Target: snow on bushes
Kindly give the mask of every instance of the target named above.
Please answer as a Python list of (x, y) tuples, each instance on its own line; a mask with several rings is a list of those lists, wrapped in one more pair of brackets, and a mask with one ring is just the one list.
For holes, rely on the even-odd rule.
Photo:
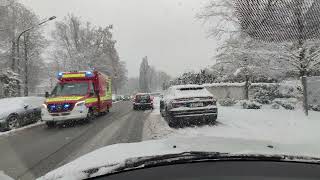
[(222, 106), (232, 106), (236, 104), (237, 102), (237, 101), (231, 98), (225, 98), (227, 99), (223, 99), (219, 100), (219, 104)]
[(295, 108), (295, 106), (298, 102), (299, 101), (295, 98), (277, 98), (279, 99), (275, 99), (273, 102), (277, 104), (278, 104), (284, 108), (288, 110), (294, 110)]
[(296, 82), (292, 82), (287, 81), (289, 82), (275, 83), (252, 83), (249, 89), (249, 93), (251, 98), (258, 102), (262, 104), (268, 104), (272, 103), (272, 101), (278, 98), (301, 98), (301, 86)]
[(309, 109), (311, 110), (320, 112), (320, 105), (309, 105)]
[[(286, 99), (294, 98), (296, 101), (299, 99), (300, 101), (302, 96), (301, 87), (301, 83), (295, 80), (293, 81), (286, 81), (279, 83), (251, 83), (249, 89), (249, 98), (252, 100), (257, 102), (261, 104), (273, 104), (274, 100), (279, 98)], [(244, 89), (246, 84), (242, 83), (213, 83), (211, 84), (204, 84), (204, 86), (209, 88), (214, 87), (221, 87), (220, 91), (212, 91), (212, 93), (216, 93), (217, 97), (223, 99), (218, 102), (223, 106), (229, 106), (233, 103), (227, 98), (235, 99), (239, 98), (240, 99), (244, 98), (243, 94), (245, 91)], [(295, 105), (297, 102), (278, 102), (277, 104), (286, 108), (287, 109), (294, 109)], [(225, 92), (230, 90), (227, 88), (233, 88), (232, 90), (233, 94), (229, 94)], [(272, 105), (276, 108), (277, 108), (277, 105)], [(225, 86), (226, 90), (223, 89)]]
[(253, 99), (259, 103), (264, 104), (270, 104), (272, 101), (280, 96), (279, 90), (279, 84), (275, 83), (255, 83), (250, 85), (249, 91), (251, 95), (252, 99)]
[(244, 100), (240, 102), (240, 103), (244, 110), (245, 109), (261, 109), (262, 105), (260, 103), (253, 101), (248, 100)]
[(285, 81), (279, 84), (279, 91), (281, 98), (301, 98), (302, 96), (302, 90), (301, 83), (297, 80), (295, 81)]
[(0, 84), (1, 88), (0, 93), (0, 98), (9, 97), (15, 97), (19, 95), (18, 91), (19, 87), (19, 84), (21, 84), (21, 80), (19, 79), (19, 75), (14, 72), (8, 68), (6, 69), (0, 70)]
[(272, 109), (280, 109), (280, 105), (276, 103), (273, 103), (271, 106)]

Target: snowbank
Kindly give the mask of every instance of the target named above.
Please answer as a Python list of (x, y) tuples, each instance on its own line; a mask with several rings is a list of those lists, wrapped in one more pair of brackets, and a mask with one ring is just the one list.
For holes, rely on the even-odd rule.
[(303, 112), (300, 110), (289, 111), (284, 109), (271, 109), (271, 107), (267, 106), (259, 110), (243, 109), (239, 105), (228, 107), (218, 106), (218, 122), (216, 126), (191, 127), (180, 129), (173, 129), (169, 127), (166, 121), (162, 118), (158, 112), (154, 112), (145, 123), (143, 139), (155, 139), (171, 137), (204, 136), (208, 136), (232, 138), (237, 138), (253, 140), (266, 140), (285, 144), (289, 143), (294, 144), (311, 144), (319, 146), (318, 141), (320, 138), (320, 133), (318, 130), (320, 126), (320, 112), (310, 112), (310, 117), (305, 117)]

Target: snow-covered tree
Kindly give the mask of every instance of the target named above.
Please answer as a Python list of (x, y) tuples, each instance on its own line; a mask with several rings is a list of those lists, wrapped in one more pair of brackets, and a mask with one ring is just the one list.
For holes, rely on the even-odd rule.
[(82, 21), (81, 18), (70, 14), (69, 16), (65, 17), (63, 21), (56, 22), (55, 28), (52, 32), (54, 50), (51, 53), (51, 60), (58, 64), (57, 70), (62, 71), (87, 70), (94, 68), (107, 74), (111, 75), (113, 82), (113, 87), (115, 92), (120, 88), (127, 79), (127, 71), (124, 62), (120, 60), (118, 53), (115, 47), (116, 42), (113, 38), (113, 35), (111, 31), (113, 29), (112, 25), (105, 27), (96, 27), (91, 25), (91, 23)]
[(144, 57), (140, 65), (139, 83), (140, 91), (143, 92), (147, 92), (160, 91), (164, 89), (165, 84), (168, 84), (171, 78), (168, 74), (162, 71), (157, 70), (155, 67), (149, 65), (148, 61), (148, 57)]
[(143, 92), (150, 92), (150, 80), (149, 75), (150, 71), (150, 67), (148, 63), (148, 58), (146, 57), (145, 56), (142, 60), (141, 65), (140, 63), (140, 68), (139, 83), (140, 91)]
[(211, 83), (215, 82), (215, 81), (217, 77), (211, 70), (206, 68), (207, 69), (203, 69), (198, 72), (190, 71), (192, 72), (186, 72), (181, 75), (173, 80), (172, 83), (173, 84), (177, 85), (194, 84), (200, 84)]
[[(249, 48), (240, 48), (240, 54), (228, 42), (228, 48), (232, 48), (232, 54), (225, 53), (224, 46), (222, 52), (218, 53), (218, 59), (226, 59), (233, 57), (241, 62), (245, 59), (246, 65), (253, 67), (249, 60), (260, 60), (262, 69), (272, 69), (274, 67), (283, 68), (282, 72), (292, 72), (297, 71), (301, 78), (304, 91), (304, 107), (306, 114), (308, 114), (306, 84), (305, 77), (312, 72), (317, 72), (320, 64), (319, 51), (315, 50), (318, 46), (320, 35), (320, 20), (319, 16), (320, 6), (320, 2), (315, 0), (258, 0), (212, 0), (201, 15), (199, 16), (207, 21), (214, 20), (219, 23), (216, 23), (211, 26), (211, 32), (218, 37), (224, 35), (227, 41), (241, 38), (241, 43), (246, 44), (246, 41), (242, 42), (241, 37), (249, 37), (259, 42), (257, 47), (265, 46), (258, 52), (256, 48), (257, 43), (249, 44)], [(223, 70), (230, 68), (243, 69), (243, 67), (236, 67), (234, 64), (225, 68), (221, 66)], [(270, 65), (270, 59), (281, 64), (274, 66), (274, 63), (271, 63), (272, 66), (265, 66)], [(243, 72), (249, 72), (247, 66)], [(252, 43), (252, 40), (247, 41)]]
[(249, 81), (257, 81), (261, 80), (265, 81), (269, 79), (276, 79), (285, 73), (281, 69), (277, 68), (278, 63), (274, 60), (277, 58), (270, 58), (270, 55), (264, 51), (267, 44), (252, 39), (242, 32), (240, 24), (234, 4), (235, 1), (231, 0), (215, 0), (209, 2), (202, 13), (198, 17), (210, 23), (210, 35), (222, 40), (216, 56), (216, 63), (212, 68), (217, 77), (216, 81), (221, 82), (226, 82), (245, 81), (249, 87)]
[(233, 38), (239, 36), (241, 33), (239, 23), (239, 21), (236, 15), (234, 5), (234, 0), (210, 0), (205, 6), (202, 12), (197, 15), (197, 17), (201, 20), (202, 20), (210, 26), (209, 31), (209, 36), (212, 36), (219, 39), (224, 39)]
[[(20, 50), (18, 55), (17, 47), (18, 37), (20, 33), (29, 28), (36, 25), (40, 22), (39, 17), (35, 14), (29, 9), (22, 4), (15, 0), (5, 0), (0, 2), (0, 55), (2, 63), (0, 63), (0, 68), (5, 68), (10, 67), (14, 72), (18, 73), (19, 77), (22, 81), (16, 90), (18, 95), (20, 95), (20, 91), (24, 89), (26, 95), (28, 95), (29, 87), (35, 87), (41, 76), (30, 76), (30, 73), (34, 74), (34, 73), (39, 71), (42, 67), (42, 60), (40, 55), (43, 49), (45, 41), (41, 31), (38, 27), (33, 29), (26, 34), (20, 38), (19, 48)], [(37, 64), (37, 66), (31, 66), (31, 64)], [(32, 69), (33, 71), (28, 71), (28, 69)], [(34, 68), (39, 67), (36, 69)]]
[(306, 84), (306, 77), (312, 69), (318, 69), (320, 62), (318, 46), (319, 46), (320, 32), (320, 2), (315, 0), (283, 1), (270, 0), (254, 1), (236, 0), (235, 7), (242, 31), (251, 37), (263, 41), (277, 43), (281, 54), (281, 58), (298, 71), (300, 75), (303, 88), (304, 108), (306, 115), (308, 114), (308, 110)]
[(17, 91), (18, 87), (21, 82), (20, 78), (19, 80), (19, 75), (11, 70), (10, 68), (4, 68), (6, 69), (1, 69), (0, 74), (0, 87), (1, 89), (0, 98), (11, 97), (15, 97), (19, 95)]

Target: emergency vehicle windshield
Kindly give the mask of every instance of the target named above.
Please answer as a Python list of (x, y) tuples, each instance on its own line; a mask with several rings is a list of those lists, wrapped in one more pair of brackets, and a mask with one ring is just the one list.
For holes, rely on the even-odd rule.
[(87, 94), (88, 92), (88, 87), (89, 83), (87, 82), (69, 82), (67, 83), (58, 83), (54, 89), (51, 94), (51, 96), (67, 96), (76, 95), (83, 96)]

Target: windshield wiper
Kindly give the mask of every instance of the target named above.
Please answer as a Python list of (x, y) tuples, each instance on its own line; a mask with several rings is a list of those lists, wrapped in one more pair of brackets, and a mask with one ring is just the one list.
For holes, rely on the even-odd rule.
[(112, 169), (109, 174), (135, 169), (152, 167), (169, 165), (195, 162), (218, 161), (273, 161), (280, 162), (278, 161), (293, 162), (300, 162), (309, 163), (320, 164), (320, 158), (316, 158), (304, 156), (277, 155), (250, 154), (234, 154), (215, 152), (201, 152), (193, 151), (191, 152), (187, 152), (175, 154), (171, 154), (152, 156), (133, 158), (126, 160), (125, 163), (119, 163), (111, 164), (106, 166), (94, 168), (84, 171), (83, 172), (87, 173), (89, 178), (93, 174), (97, 172), (101, 168), (105, 168), (107, 167)]

